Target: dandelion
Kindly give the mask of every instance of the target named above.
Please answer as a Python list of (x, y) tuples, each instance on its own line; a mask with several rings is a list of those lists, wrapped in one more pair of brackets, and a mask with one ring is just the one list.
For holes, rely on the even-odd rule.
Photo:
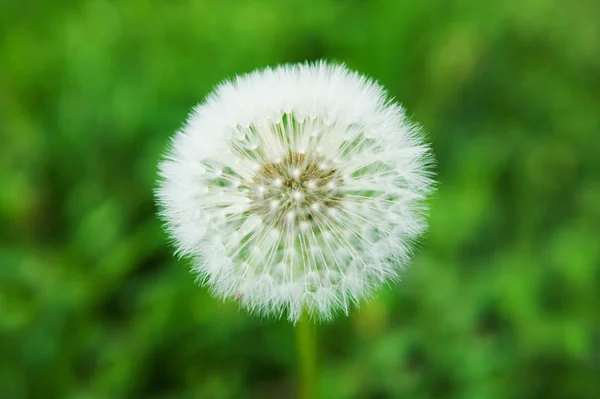
[(320, 63), (289, 65), (253, 72), (220, 84), (205, 102), (194, 108), (185, 125), (174, 137), (166, 159), (160, 165), (161, 179), (157, 194), (162, 216), (180, 255), (194, 258), (193, 270), (217, 297), (235, 299), (251, 311), (265, 315), (286, 316), (295, 323), (304, 311), (314, 318), (330, 319), (338, 310), (348, 313), (351, 306), (369, 296), (381, 285), (394, 280), (408, 263), (414, 243), (425, 229), (423, 200), (431, 190), (429, 167), (432, 157), (428, 146), (422, 140), (419, 127), (408, 120), (402, 107), (391, 100), (377, 83), (340, 65)]

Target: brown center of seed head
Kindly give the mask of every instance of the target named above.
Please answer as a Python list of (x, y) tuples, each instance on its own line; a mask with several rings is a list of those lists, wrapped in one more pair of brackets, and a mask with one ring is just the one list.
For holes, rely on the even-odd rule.
[(250, 185), (249, 196), (251, 200), (251, 212), (260, 215), (266, 224), (279, 228), (297, 226), (302, 228), (314, 222), (316, 217), (320, 214), (330, 212), (338, 206), (343, 194), (341, 188), (343, 180), (330, 161), (320, 156), (313, 157), (298, 153), (288, 153), (284, 158), (278, 161), (265, 164), (254, 176)]

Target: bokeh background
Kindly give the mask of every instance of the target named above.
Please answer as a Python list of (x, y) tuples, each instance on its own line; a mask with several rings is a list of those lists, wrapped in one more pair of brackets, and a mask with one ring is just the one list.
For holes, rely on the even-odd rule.
[(174, 259), (157, 217), (152, 194), (159, 160), (173, 131), (180, 127), (189, 110), (222, 79), (263, 66), (325, 58), (342, 62), (379, 80), (426, 129), (438, 160), (439, 189), (431, 200), (431, 227), (401, 285), (383, 288), (375, 300), (319, 329), (319, 390), (323, 398), (600, 398), (600, 9), (598, 1), (507, 0), (503, 1), (415, 1), (305, 0), (301, 1), (107, 0), (27, 1), (1, 0), (0, 5), (0, 398), (294, 398), (296, 389), (294, 331), (286, 321), (252, 319), (234, 303), (221, 304), (195, 285), (188, 261)]

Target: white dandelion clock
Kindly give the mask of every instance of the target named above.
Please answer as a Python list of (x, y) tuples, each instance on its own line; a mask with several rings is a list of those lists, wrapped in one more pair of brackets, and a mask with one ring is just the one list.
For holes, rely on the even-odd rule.
[(336, 310), (348, 312), (351, 305), (370, 295), (379, 286), (394, 279), (408, 262), (414, 242), (425, 229), (423, 200), (431, 189), (429, 166), (432, 160), (429, 148), (422, 140), (418, 127), (407, 119), (403, 109), (388, 98), (384, 90), (374, 82), (342, 66), (322, 63), (290, 65), (254, 72), (221, 84), (205, 101), (194, 109), (185, 125), (174, 137), (166, 159), (160, 165), (161, 179), (157, 194), (162, 216), (180, 254), (194, 259), (194, 270), (218, 297), (235, 299), (253, 312), (278, 316), (284, 314), (295, 323), (304, 311), (315, 318), (331, 318)]

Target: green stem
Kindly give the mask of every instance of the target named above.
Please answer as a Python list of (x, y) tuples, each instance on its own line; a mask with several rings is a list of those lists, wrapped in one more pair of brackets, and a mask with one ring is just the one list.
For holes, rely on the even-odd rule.
[(296, 332), (298, 353), (299, 391), (299, 399), (313, 399), (317, 398), (315, 389), (316, 371), (316, 325), (311, 322), (307, 315), (303, 315), (299, 321), (295, 328)]

